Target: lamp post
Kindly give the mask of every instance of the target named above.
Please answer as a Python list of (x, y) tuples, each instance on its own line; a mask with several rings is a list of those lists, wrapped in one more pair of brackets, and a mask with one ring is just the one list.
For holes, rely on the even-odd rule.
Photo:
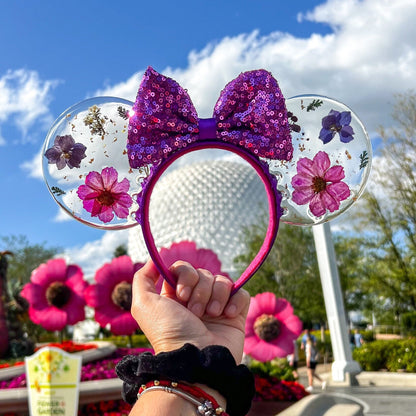
[(312, 226), (320, 274), (324, 297), (334, 359), (332, 366), (332, 381), (345, 382), (347, 378), (346, 373), (353, 376), (361, 372), (361, 368), (357, 362), (353, 360), (348, 335), (348, 328), (346, 320), (342, 293), (338, 271), (336, 263), (336, 257), (329, 223)]

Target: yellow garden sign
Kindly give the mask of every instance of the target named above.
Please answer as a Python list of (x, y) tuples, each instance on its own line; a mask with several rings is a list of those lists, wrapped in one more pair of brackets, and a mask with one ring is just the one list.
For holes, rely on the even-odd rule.
[(76, 416), (78, 409), (79, 385), (82, 357), (67, 353), (57, 347), (44, 347), (31, 356), (25, 358), (29, 402), (30, 416), (37, 416), (56, 415), (67, 416)]

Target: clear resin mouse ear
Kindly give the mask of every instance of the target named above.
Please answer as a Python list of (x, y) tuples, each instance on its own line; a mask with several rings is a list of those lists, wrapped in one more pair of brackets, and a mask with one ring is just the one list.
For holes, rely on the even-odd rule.
[(289, 98), (286, 103), (293, 147), (293, 157), (291, 161), (268, 161), (270, 170), (278, 179), (278, 188), (282, 193), (283, 222), (296, 225), (312, 225), (326, 222), (346, 211), (362, 194), (369, 176), (372, 156), (371, 143), (363, 125), (356, 115), (345, 105), (330, 98), (313, 95), (306, 95)]
[(120, 229), (138, 225), (133, 213), (138, 209), (134, 196), (142, 189), (137, 181), (137, 171), (133, 172), (129, 164), (126, 148), (129, 120), (133, 103), (119, 98), (111, 97), (96, 97), (81, 102), (71, 107), (59, 116), (49, 131), (42, 152), (43, 174), (49, 190), (58, 204), (75, 219), (94, 227), (106, 229)]

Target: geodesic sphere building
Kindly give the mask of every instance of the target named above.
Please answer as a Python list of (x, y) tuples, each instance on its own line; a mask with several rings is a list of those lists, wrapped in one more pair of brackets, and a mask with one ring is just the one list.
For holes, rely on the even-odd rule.
[[(248, 227), (258, 221), (260, 216), (268, 215), (267, 196), (262, 182), (252, 167), (243, 161), (214, 160), (194, 163), (165, 172), (153, 190), (149, 216), (152, 233), (158, 248), (164, 247), (168, 248), (173, 242), (194, 241), (198, 248), (206, 248), (215, 252), (222, 263), (222, 270), (237, 278), (233, 265), (233, 259), (245, 251), (245, 243), (242, 235), (244, 227)], [(147, 261), (148, 253), (139, 227), (134, 227), (129, 232), (128, 253), (136, 263)]]

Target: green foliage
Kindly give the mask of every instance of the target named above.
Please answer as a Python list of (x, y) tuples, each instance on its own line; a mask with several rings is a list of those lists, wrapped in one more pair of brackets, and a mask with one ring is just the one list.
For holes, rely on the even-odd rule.
[(375, 341), (375, 335), (374, 331), (370, 330), (363, 330), (359, 332), (361, 333), (361, 334), (365, 343), (367, 343)]
[(376, 371), (384, 369), (391, 371), (396, 371), (400, 370), (410, 372), (416, 372), (416, 338), (408, 338), (410, 339), (396, 340), (380, 340), (369, 343), (353, 350), (353, 359), (357, 361), (364, 371)]
[(363, 258), (368, 266), (362, 267), (360, 288), (361, 292), (366, 294), (365, 300), (368, 314), (375, 313), (378, 322), (391, 325), (401, 314), (416, 311), (416, 264), (414, 260), (416, 255), (416, 160), (414, 156), (416, 148), (416, 94), (412, 92), (397, 96), (393, 116), (397, 127), (389, 130), (381, 129), (380, 134), (384, 144), (378, 148), (381, 162), (373, 166), (372, 180), (377, 187), (365, 193), (359, 210), (354, 211), (360, 219), (360, 227), (366, 238), (361, 242)]
[[(253, 277), (245, 286), (252, 296), (266, 291), (274, 293), (279, 297), (286, 298), (293, 306), (296, 314), (304, 321), (315, 322), (324, 322), (326, 318), (322, 292), (312, 232), (310, 228), (291, 226), (281, 224), (277, 238), (268, 257)], [(263, 242), (267, 226), (267, 214), (263, 215), (261, 223), (246, 229), (244, 233), (244, 245), (247, 251), (234, 260), (237, 270), (241, 273), (256, 255)]]
[(412, 311), (414, 312), (408, 312), (401, 315), (401, 323), (404, 333), (408, 334), (412, 333), (416, 334), (416, 311)]
[(114, 336), (114, 335), (109, 337), (100, 339), (100, 341), (106, 341), (111, 342), (118, 347), (125, 347), (129, 346), (136, 347), (146, 347), (146, 348), (150, 347), (149, 341), (147, 339), (144, 334), (135, 334), (130, 337), (128, 336)]
[(18, 236), (13, 235), (9, 237), (0, 237), (0, 249), (7, 250), (13, 253), (13, 256), (10, 256), (8, 260), (8, 282), (17, 282), (22, 285), (30, 281), (30, 277), (33, 270), (37, 268), (41, 264), (54, 257), (60, 250), (58, 247), (45, 247), (46, 243), (38, 244), (31, 244), (26, 237), (22, 235)]
[(120, 245), (116, 247), (113, 254), (113, 258), (122, 257), (120, 256), (128, 255), (128, 251), (126, 246), (124, 245)]
[(291, 381), (295, 380), (292, 369), (288, 362), (284, 357), (280, 359), (275, 359), (271, 361), (266, 362), (262, 362), (254, 360), (251, 360), (248, 366), (253, 373), (264, 377), (267, 376), (272, 376), (277, 378), (281, 380)]

